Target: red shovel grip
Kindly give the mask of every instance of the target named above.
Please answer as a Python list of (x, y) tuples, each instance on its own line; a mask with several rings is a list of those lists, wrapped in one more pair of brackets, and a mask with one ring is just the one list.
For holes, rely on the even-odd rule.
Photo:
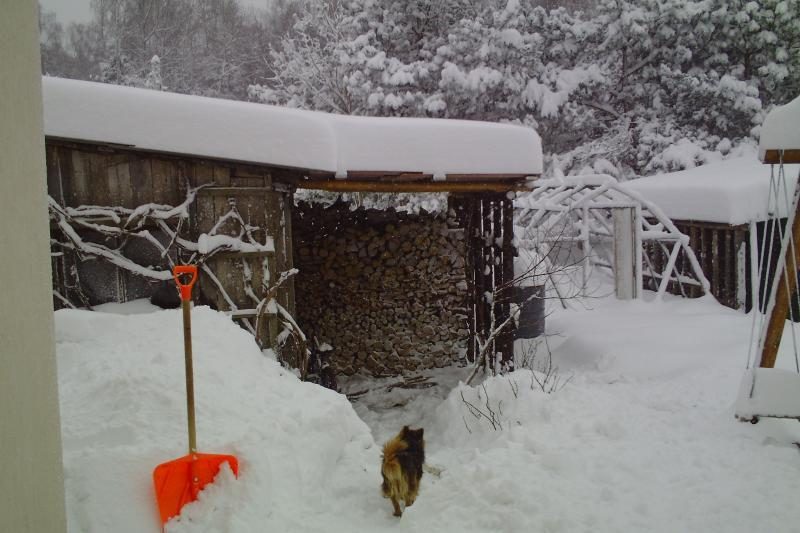
[[(193, 286), (197, 280), (198, 274), (198, 270), (196, 265), (181, 265), (173, 267), (173, 275), (180, 292), (182, 302), (191, 300), (191, 292)], [(190, 276), (188, 282), (184, 283), (181, 277), (186, 275)]]

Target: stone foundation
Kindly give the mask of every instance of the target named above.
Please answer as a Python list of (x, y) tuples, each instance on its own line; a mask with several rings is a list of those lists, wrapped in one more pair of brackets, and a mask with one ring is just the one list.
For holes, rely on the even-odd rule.
[(465, 357), (468, 336), (464, 233), (453, 217), (362, 210), (352, 211), (344, 204), (326, 208), (301, 203), (296, 209), (293, 221), (295, 266), (300, 270), (295, 282), (298, 321), (305, 334), (334, 346), (331, 362), (338, 374), (396, 375), (420, 369), (446, 365)]

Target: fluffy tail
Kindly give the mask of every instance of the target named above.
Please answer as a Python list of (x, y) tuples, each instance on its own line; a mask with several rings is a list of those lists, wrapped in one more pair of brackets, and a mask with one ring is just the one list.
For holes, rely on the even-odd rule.
[(403, 488), (404, 482), (403, 477), (402, 468), (397, 455), (407, 449), (408, 444), (398, 436), (388, 442), (384, 445), (383, 452), (382, 474), (383, 476), (382, 493), (385, 498), (401, 498), (404, 492)]

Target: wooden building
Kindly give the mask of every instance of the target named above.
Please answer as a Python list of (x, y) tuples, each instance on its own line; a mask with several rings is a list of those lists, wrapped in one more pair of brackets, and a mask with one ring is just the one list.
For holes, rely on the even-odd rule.
[[(542, 173), (541, 143), (534, 130), (516, 126), (464, 121), (425, 119), (387, 119), (343, 116), (47, 77), (43, 78), (48, 182), (51, 199), (51, 231), (53, 235), (54, 287), (57, 305), (80, 305), (127, 300), (149, 295), (159, 281), (168, 281), (170, 264), (189, 261), (201, 263), (201, 298), (258, 332), (260, 318), (266, 318), (270, 344), (298, 307), (313, 302), (295, 302), (292, 217), (294, 192), (299, 188), (347, 192), (447, 192), (469, 239), (464, 263), (469, 291), (470, 339), (486, 339), (510, 312), (508, 297), (488, 301), (484, 295), (508, 285), (513, 277), (512, 191), (526, 187), (526, 181)], [(486, 353), (502, 353), (507, 363), (513, 359), (513, 338), (505, 333), (494, 340)], [(473, 358), (482, 345), (476, 340), (469, 345)]]
[[(690, 237), (690, 244), (710, 284), (710, 291), (719, 302), (734, 309), (750, 310), (754, 302), (761, 301), (769, 291), (777, 262), (780, 234), (773, 225), (767, 209), (770, 192), (770, 168), (764, 165), (754, 156), (735, 158), (683, 171), (643, 178), (626, 183), (629, 188), (659, 206), (681, 232)], [(691, 297), (700, 296), (700, 291), (693, 287), (681, 287), (673, 283), (669, 287), (670, 292)], [(651, 255), (657, 267), (669, 258), (655, 249)], [(786, 166), (787, 176), (797, 176), (797, 167)], [(783, 206), (780, 217), (785, 226), (786, 214)], [(645, 288), (656, 280), (644, 279)], [(678, 270), (689, 266), (678, 264)]]

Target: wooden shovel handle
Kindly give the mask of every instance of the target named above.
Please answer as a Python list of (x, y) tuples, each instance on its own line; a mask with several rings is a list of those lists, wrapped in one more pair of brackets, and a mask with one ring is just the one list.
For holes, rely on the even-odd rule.
[[(173, 275), (181, 293), (183, 321), (185, 354), (185, 368), (187, 403), (189, 454), (197, 453), (196, 439), (194, 393), (192, 351), (191, 332), (191, 290), (197, 279), (198, 271), (195, 265), (174, 266)], [(183, 284), (181, 276), (189, 275), (189, 280)]]

